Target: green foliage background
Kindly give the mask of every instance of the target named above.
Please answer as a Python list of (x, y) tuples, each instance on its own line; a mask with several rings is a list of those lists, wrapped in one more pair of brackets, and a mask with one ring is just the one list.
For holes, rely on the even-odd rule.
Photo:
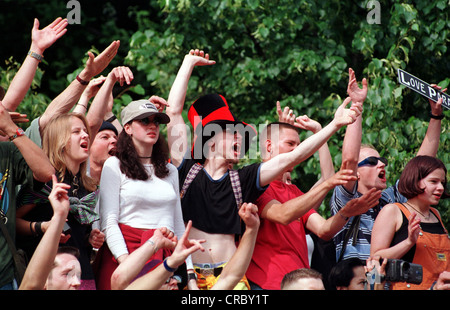
[[(325, 125), (330, 121), (336, 108), (346, 95), (349, 67), (354, 68), (358, 81), (365, 77), (369, 80), (369, 91), (363, 112), (364, 124), (363, 143), (371, 143), (391, 162), (387, 168), (389, 186), (399, 177), (404, 166), (417, 152), (427, 129), (429, 105), (425, 98), (400, 85), (397, 80), (397, 69), (401, 68), (425, 81), (447, 87), (450, 83), (450, 65), (448, 48), (450, 25), (448, 0), (380, 1), (381, 24), (369, 24), (366, 18), (372, 7), (367, 8), (367, 1), (282, 0), (274, 1), (250, 0), (213, 0), (207, 1), (181, 0), (81, 1), (81, 25), (69, 25), (67, 34), (46, 52), (44, 62), (32, 88), (19, 109), (33, 118), (42, 113), (49, 102), (66, 87), (83, 65), (88, 50), (103, 50), (112, 40), (121, 39), (119, 53), (104, 74), (117, 65), (130, 65), (135, 75), (134, 88), (116, 98), (115, 113), (119, 115), (121, 107), (131, 100), (155, 94), (166, 98), (184, 55), (192, 48), (204, 49), (218, 63), (212, 67), (200, 67), (195, 69), (189, 85), (186, 107), (203, 93), (218, 92), (226, 97), (235, 113), (241, 119), (258, 126), (276, 119), (275, 102), (280, 99), (282, 106), (292, 107), (297, 115), (305, 114)], [(66, 8), (67, 1), (47, 1), (1, 0), (0, 5), (0, 34), (3, 44), (0, 50), (1, 70), (0, 85), (6, 89), (28, 50), (33, 18), (38, 17), (44, 26), (58, 16), (65, 17), (70, 9)], [(320, 173), (318, 157), (315, 155), (294, 170), (295, 183), (305, 192), (312, 186)], [(446, 117), (442, 122), (441, 141), (438, 156), (450, 170), (449, 142), (450, 112), (444, 109)], [(340, 166), (342, 139), (346, 130), (342, 129), (328, 141), (336, 169)], [(450, 201), (441, 201), (439, 209), (448, 229), (450, 225)], [(328, 201), (324, 201), (320, 211), (325, 216), (329, 216)], [(242, 164), (253, 163), (256, 159), (245, 159)]]

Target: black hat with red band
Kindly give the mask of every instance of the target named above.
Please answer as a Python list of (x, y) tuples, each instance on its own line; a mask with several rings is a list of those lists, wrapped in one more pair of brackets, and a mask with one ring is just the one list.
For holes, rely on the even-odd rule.
[(190, 107), (188, 111), (188, 118), (194, 130), (194, 138), (192, 148), (192, 155), (194, 159), (204, 160), (203, 147), (205, 143), (217, 133), (217, 128), (224, 130), (230, 129), (241, 134), (243, 140), (243, 144), (241, 156), (247, 153), (252, 139), (258, 134), (254, 127), (237, 119), (230, 110), (226, 100), (221, 94), (209, 94), (201, 97), (194, 102)]

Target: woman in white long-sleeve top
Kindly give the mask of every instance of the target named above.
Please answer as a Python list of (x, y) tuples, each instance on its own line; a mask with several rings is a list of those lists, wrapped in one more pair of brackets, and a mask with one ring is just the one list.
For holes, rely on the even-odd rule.
[[(185, 228), (182, 215), (179, 194), (178, 176), (177, 169), (169, 163), (164, 140), (160, 135), (159, 125), (168, 123), (170, 119), (166, 114), (161, 112), (148, 100), (138, 100), (130, 103), (122, 111), (123, 130), (118, 138), (116, 156), (109, 158), (105, 163), (102, 171), (100, 187), (99, 209), (101, 225), (101, 230), (105, 232), (106, 243), (100, 251), (96, 264), (98, 289), (110, 289), (111, 281), (111, 276), (117, 266), (127, 259), (128, 255), (151, 237), (156, 229), (165, 227), (179, 238), (183, 235)], [(152, 258), (146, 267), (150, 270), (170, 254), (160, 250)]]

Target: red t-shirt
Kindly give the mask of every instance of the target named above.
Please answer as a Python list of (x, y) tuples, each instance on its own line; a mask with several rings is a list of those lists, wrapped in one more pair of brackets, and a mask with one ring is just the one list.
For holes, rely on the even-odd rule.
[[(247, 278), (264, 289), (271, 290), (279, 290), (281, 282), (285, 274), (300, 268), (309, 268), (308, 253), (305, 230), (305, 226), (310, 214), (317, 213), (313, 208), (303, 216), (287, 225), (278, 224), (261, 218), (261, 222), (252, 259), (246, 274)], [(275, 181), (270, 184), (268, 189), (260, 196), (256, 202), (258, 206), (260, 216), (265, 206), (272, 200), (276, 200), (283, 203), (304, 194), (294, 185), (290, 185), (279, 181)]]

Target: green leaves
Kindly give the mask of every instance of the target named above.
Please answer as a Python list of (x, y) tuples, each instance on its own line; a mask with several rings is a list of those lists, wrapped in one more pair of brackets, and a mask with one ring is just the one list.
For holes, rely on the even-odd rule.
[[(58, 74), (73, 80), (74, 66), (81, 67), (85, 52), (93, 45), (100, 51), (114, 39), (121, 39), (121, 47), (113, 65), (131, 65), (137, 86), (116, 99), (117, 111), (132, 99), (157, 95), (167, 98), (174, 79), (184, 56), (193, 48), (203, 49), (217, 62), (215, 66), (195, 68), (189, 83), (184, 114), (190, 103), (204, 93), (221, 92), (227, 99), (234, 113), (242, 120), (257, 125), (276, 120), (275, 104), (278, 99), (283, 107), (290, 106), (298, 116), (305, 114), (325, 125), (330, 122), (337, 107), (346, 96), (349, 66), (355, 70), (358, 82), (367, 77), (369, 89), (363, 112), (363, 143), (371, 143), (390, 160), (388, 171), (391, 184), (399, 177), (405, 163), (415, 155), (423, 140), (428, 124), (429, 103), (426, 99), (399, 84), (397, 80), (397, 69), (401, 68), (428, 82), (446, 87), (450, 84), (448, 48), (450, 25), (448, 0), (380, 1), (381, 24), (369, 24), (366, 19), (369, 11), (366, 7), (367, 1), (279, 0), (210, 0), (154, 0), (127, 8), (125, 2), (92, 3), (83, 7), (84, 22), (105, 18), (104, 22), (88, 26), (74, 26), (53, 50), (60, 56), (47, 57), (53, 61), (40, 66), (46, 68), (58, 68)], [(321, 172), (317, 156), (313, 156), (292, 172), (303, 190), (309, 190)], [(40, 113), (49, 102), (45, 96), (48, 92), (38, 95), (42, 73), (40, 72), (25, 104), (31, 113)], [(445, 111), (446, 118), (442, 121), (441, 140), (438, 156), (449, 168), (450, 112)], [(346, 129), (342, 129), (331, 138), (328, 143), (336, 169), (340, 166), (342, 141)], [(44, 74), (42, 80), (61, 92), (67, 80)], [(450, 219), (449, 202), (441, 202), (441, 216)], [(38, 6), (27, 2), (27, 7), (33, 6), (34, 10), (49, 12), (50, 5)], [(117, 23), (118, 17), (124, 10), (132, 22)], [(76, 44), (81, 33), (88, 47)], [(5, 17), (24, 13), (5, 10)], [(6, 68), (2, 72), (4, 76), (12, 73), (13, 69)], [(7, 89), (9, 81), (2, 77), (2, 86)], [(94, 14), (89, 15), (90, 8), (95, 5)], [(257, 161), (248, 159), (245, 164)], [(301, 139), (308, 135), (302, 132)], [(67, 60), (69, 56), (77, 61)]]

